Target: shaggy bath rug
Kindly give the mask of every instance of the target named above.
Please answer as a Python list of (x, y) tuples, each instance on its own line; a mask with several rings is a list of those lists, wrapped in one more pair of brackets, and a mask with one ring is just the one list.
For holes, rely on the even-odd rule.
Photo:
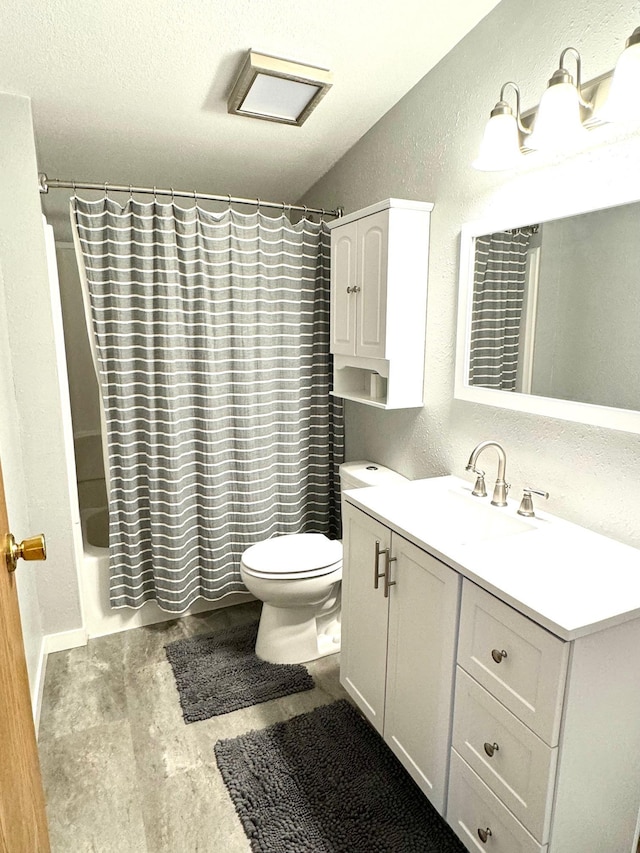
[(217, 763), (254, 853), (273, 853), (280, 850), (289, 853), (464, 853), (464, 847), (413, 782), (383, 741), (347, 701), (341, 700), (281, 723), (231, 739), (218, 741), (215, 747)]
[(214, 633), (176, 641), (165, 646), (165, 652), (173, 670), (185, 722), (192, 723), (313, 688), (313, 679), (304, 666), (299, 664), (291, 665), (271, 664), (259, 659), (254, 652), (258, 626), (256, 622), (237, 626)]

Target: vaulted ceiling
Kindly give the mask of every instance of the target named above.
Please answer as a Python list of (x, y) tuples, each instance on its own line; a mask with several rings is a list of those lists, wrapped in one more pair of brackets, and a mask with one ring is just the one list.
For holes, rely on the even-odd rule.
[[(496, 5), (498, 0), (323, 0), (108, 0), (22, 0), (3, 4), (0, 14), (0, 90), (28, 95), (32, 103), (40, 169), (53, 178), (169, 187), (294, 202)], [(334, 86), (302, 128), (293, 127), (227, 114), (226, 99), (248, 48), (332, 69)]]

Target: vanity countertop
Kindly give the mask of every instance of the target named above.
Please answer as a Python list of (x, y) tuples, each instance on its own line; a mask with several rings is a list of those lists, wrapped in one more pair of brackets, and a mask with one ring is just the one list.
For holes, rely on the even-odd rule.
[[(412, 481), (396, 486), (369, 487), (345, 492), (346, 500), (383, 523), (564, 640), (572, 640), (627, 621), (640, 617), (640, 551), (538, 509), (534, 518), (523, 518), (516, 513), (518, 502), (511, 500), (502, 508), (490, 506), (490, 498), (473, 498), (470, 483), (454, 475)], [(488, 538), (465, 533), (467, 511), (474, 513), (477, 506), (483, 519), (494, 520), (490, 513), (500, 513), (506, 527), (513, 525), (514, 532), (488, 534)], [(462, 513), (456, 518), (456, 501), (461, 501)]]

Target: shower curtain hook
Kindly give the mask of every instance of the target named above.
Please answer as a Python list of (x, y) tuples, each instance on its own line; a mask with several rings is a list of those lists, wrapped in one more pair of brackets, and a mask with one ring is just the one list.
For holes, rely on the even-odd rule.
[(306, 205), (304, 205), (304, 218), (307, 219), (308, 209)]
[(72, 180), (73, 196), (74, 200), (78, 200), (77, 199), (76, 182)]
[(231, 200), (231, 196), (232, 195), (228, 194), (228, 205), (231, 210), (232, 201)]
[(133, 193), (132, 186), (133, 185), (129, 184), (129, 193), (130, 197), (129, 201), (132, 202), (133, 200)]
[(153, 188), (153, 194), (154, 200), (157, 204), (157, 192), (156, 185), (154, 185)]
[(257, 198), (257, 212), (259, 215), (260, 211), (260, 207), (261, 203), (260, 198)]
[(171, 193), (172, 205), (175, 204), (175, 194), (174, 189), (175, 188), (171, 187)]
[(104, 186), (105, 197), (108, 199), (109, 198), (108, 193), (108, 183), (109, 182), (105, 181)]

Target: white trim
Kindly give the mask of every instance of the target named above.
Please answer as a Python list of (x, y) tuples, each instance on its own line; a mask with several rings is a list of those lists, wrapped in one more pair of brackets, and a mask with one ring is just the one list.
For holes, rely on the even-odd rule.
[(527, 221), (508, 221), (506, 214), (503, 218), (467, 223), (461, 228), (460, 256), (454, 397), (459, 400), (598, 426), (640, 434), (640, 411), (630, 410), (474, 386), (468, 385), (469, 365), (469, 355), (467, 343), (470, 335), (475, 241), (476, 237), (496, 232), (595, 211), (638, 201), (638, 191), (630, 189), (623, 194), (617, 191), (597, 205), (576, 207), (565, 199), (558, 199), (527, 216)]
[(80, 628), (43, 636), (43, 653), (46, 655), (56, 652), (71, 649), (78, 647), (85, 646), (88, 641), (88, 633), (84, 628)]
[(45, 681), (46, 677), (47, 657), (44, 647), (44, 636), (40, 645), (39, 657), (37, 669), (32, 690), (32, 708), (36, 738), (39, 738), (39, 728)]
[(432, 211), (435, 203), (392, 198), (374, 204), (341, 217), (326, 225), (330, 230), (334, 228), (376, 213), (392, 208), (400, 208), (408, 210)]

